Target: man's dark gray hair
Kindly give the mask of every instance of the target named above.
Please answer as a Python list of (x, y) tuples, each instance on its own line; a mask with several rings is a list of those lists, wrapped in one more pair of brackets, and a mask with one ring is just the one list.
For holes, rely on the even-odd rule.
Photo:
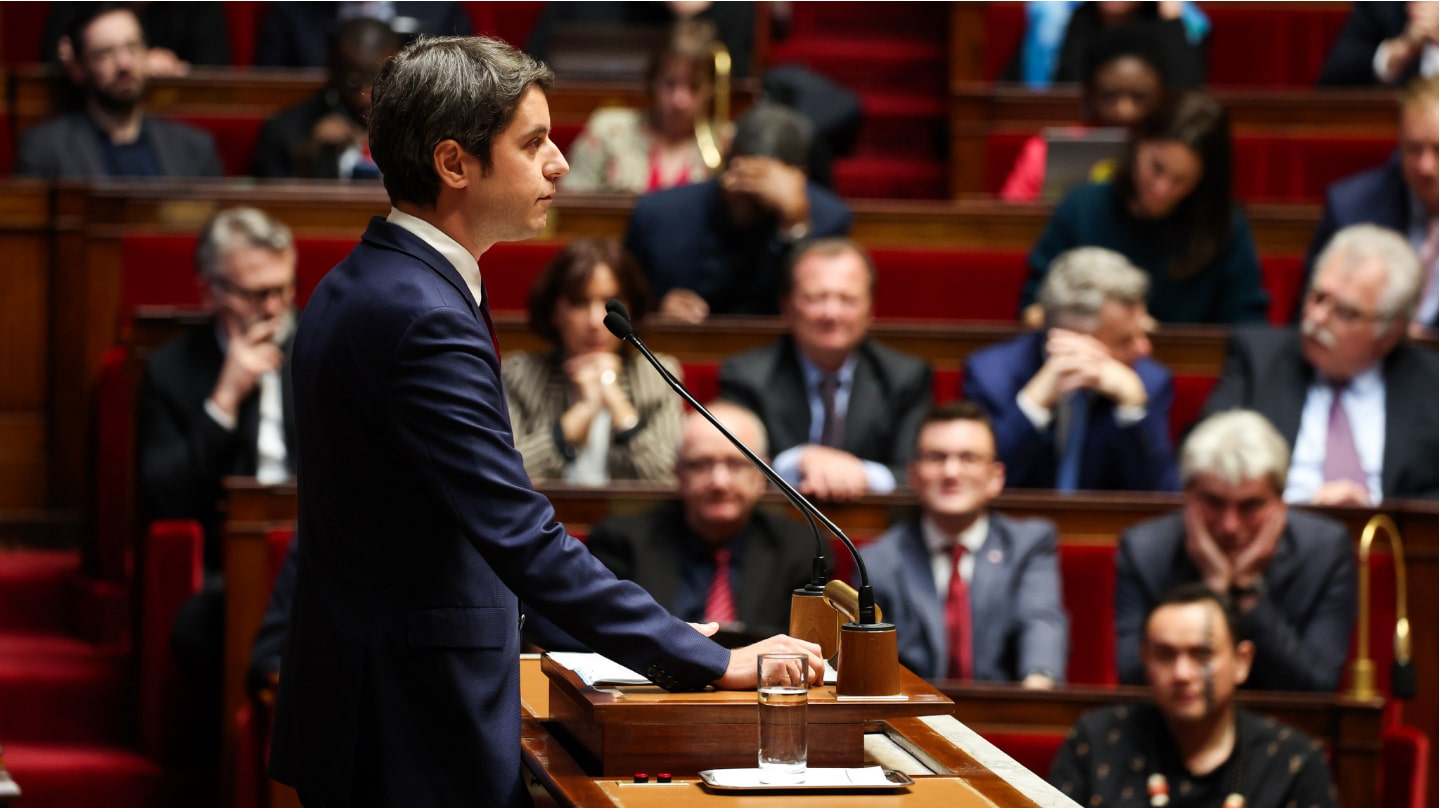
[(802, 115), (786, 107), (771, 103), (762, 103), (753, 107), (736, 122), (736, 129), (730, 152), (732, 157), (747, 156), (772, 158), (802, 170), (807, 170), (814, 126)]
[(1106, 301), (1112, 300), (1126, 307), (1144, 303), (1149, 289), (1149, 278), (1120, 253), (1100, 247), (1078, 247), (1062, 253), (1053, 260), (1038, 295), (1047, 326), (1065, 328), (1088, 333), (1097, 329), (1101, 309)]
[(295, 249), (292, 233), (285, 224), (257, 208), (241, 206), (221, 210), (214, 214), (201, 231), (196, 248), (196, 270), (208, 281), (213, 283), (221, 279), (221, 268), (226, 254), (239, 247), (253, 247), (277, 253), (292, 253)]
[(499, 40), (486, 37), (436, 37), (418, 39), (384, 64), (374, 83), (369, 128), (370, 148), (392, 203), (407, 203), (431, 209), (438, 198), (440, 185), (433, 163), (434, 148), (443, 140), (452, 139), (478, 159), (487, 173), (491, 168), (491, 143), (510, 123), (521, 99), (532, 86), (549, 91), (555, 79), (550, 68)]

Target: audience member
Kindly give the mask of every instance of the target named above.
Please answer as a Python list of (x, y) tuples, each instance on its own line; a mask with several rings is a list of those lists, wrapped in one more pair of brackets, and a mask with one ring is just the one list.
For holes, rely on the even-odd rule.
[(84, 12), (76, 14), (63, 43), (74, 54), (66, 66), (70, 79), (82, 90), (82, 108), (33, 127), (21, 135), (16, 153), (15, 175), (52, 179), (80, 179), (96, 177), (221, 177), (223, 170), (211, 135), (188, 126), (145, 116), (142, 104), (147, 78), (146, 41), (137, 16), (126, 4), (110, 3), (89, 5)]
[(325, 87), (305, 102), (285, 110), (266, 122), (260, 131), (254, 158), (254, 172), (257, 177), (323, 179), (375, 179), (380, 175), (370, 155), (366, 129), (372, 83), (382, 63), (399, 50), (400, 39), (386, 23), (367, 17), (357, 17), (342, 23), (331, 41)]
[[(619, 578), (636, 581), (678, 617), (693, 622), (718, 622), (722, 629), (757, 637), (787, 632), (792, 592), (811, 581), (817, 545), (812, 532), (800, 522), (755, 508), (768, 485), (763, 475), (711, 424), (696, 412), (685, 418), (682, 435), (674, 456), (678, 499), (644, 514), (611, 517), (594, 524), (586, 546)], [(764, 427), (754, 413), (732, 403), (720, 401), (710, 408), (716, 417), (760, 457), (768, 454)]]
[(1373, 505), (1388, 497), (1436, 499), (1440, 434), (1436, 353), (1410, 345), (1405, 331), (1414, 314), (1420, 287), (1420, 268), (1414, 252), (1397, 233), (1364, 223), (1338, 231), (1318, 257), (1299, 328), (1238, 330), (1231, 335), (1227, 359), (1205, 408), (1207, 414), (1235, 407), (1255, 408), (1295, 445), (1283, 498), (1293, 503)]
[(1022, 682), (1027, 687), (1051, 687), (1065, 679), (1068, 643), (1067, 616), (1062, 605), (1057, 555), (1058, 536), (1053, 524), (1039, 519), (1012, 519), (987, 509), (1004, 488), (1004, 465), (997, 459), (995, 438), (985, 413), (970, 402), (955, 402), (930, 409), (920, 427), (907, 479), (919, 502), (920, 513), (896, 524), (875, 541), (862, 547), (861, 554), (887, 621), (896, 624), (900, 662), (922, 677)]
[[(650, 106), (644, 110), (604, 106), (593, 113), (568, 153), (571, 171), (561, 182), (562, 190), (570, 192), (649, 193), (707, 179), (712, 171), (702, 151), (697, 125), (706, 122), (714, 92), (715, 66), (711, 46), (714, 41), (714, 26), (694, 21), (677, 23), (661, 47), (651, 55), (644, 79)], [(718, 161), (718, 145), (712, 140), (720, 134), (712, 131), (710, 144)]]
[[(634, 261), (615, 239), (576, 239), (554, 258), (536, 280), (529, 297), (528, 326), (553, 347), (546, 353), (510, 353), (501, 368), (514, 438), (532, 480), (562, 480), (585, 485), (602, 485), (612, 480), (670, 480), (675, 443), (681, 431), (680, 400), (641, 355), (619, 341), (604, 325), (607, 301), (617, 297), (632, 311), (645, 311), (649, 300), (649, 290)], [(674, 358), (662, 355), (661, 361), (677, 378), (682, 371)]]
[(406, 42), (420, 35), (468, 35), (473, 33), (473, 25), (462, 3), (433, 0), (398, 0), (394, 2), (282, 2), (268, 2), (257, 43), (254, 64), (261, 67), (323, 68), (334, 33), (343, 22), (358, 17), (371, 17), (385, 23)]
[[(1131, 127), (1159, 103), (1166, 90), (1164, 58), (1157, 44), (1135, 27), (1123, 26), (1102, 31), (1095, 39), (1084, 61), (1082, 104), (1083, 125), (1073, 128), (1078, 132), (1090, 127)], [(1041, 134), (1026, 141), (1016, 162), (1000, 192), (1000, 198), (1010, 202), (1031, 202), (1039, 199), (1044, 185), (1048, 144)], [(1106, 160), (1091, 171), (1092, 175), (1113, 173), (1113, 161)]]
[[(1415, 80), (1408, 85), (1402, 97), (1399, 120), (1397, 152), (1382, 166), (1344, 179), (1328, 187), (1324, 212), (1305, 261), (1307, 284), (1314, 271), (1316, 257), (1338, 230), (1357, 222), (1375, 224), (1402, 233), (1420, 257), (1423, 293), (1411, 329), (1412, 336), (1434, 335), (1437, 315), (1437, 223), (1440, 219), (1440, 189), (1436, 166), (1440, 161), (1440, 124), (1437, 120), (1437, 102), (1440, 86), (1435, 77)], [(1303, 314), (1304, 300), (1297, 301), (1296, 320)]]
[(660, 316), (698, 324), (713, 314), (774, 314), (777, 308), (779, 275), (795, 244), (806, 238), (848, 234), (852, 215), (841, 199), (807, 180), (804, 169), (810, 152), (811, 126), (800, 114), (776, 105), (758, 104), (738, 120), (727, 168), (715, 179), (641, 196), (633, 207), (625, 243), (646, 274), (658, 299)]
[(923, 359), (895, 351), (869, 337), (876, 268), (864, 249), (850, 240), (832, 238), (806, 243), (782, 273), (781, 309), (788, 333), (777, 342), (728, 358), (719, 370), (720, 395), (756, 411), (766, 426), (777, 472), (805, 493), (822, 499), (849, 500), (868, 492), (892, 492), (909, 462), (918, 424), (932, 400), (931, 369)]
[(975, 352), (965, 362), (962, 394), (980, 406), (992, 420), (1009, 487), (1105, 490), (1174, 490), (1179, 486), (1169, 434), (1169, 420), (1174, 391), (1170, 371), (1151, 357), (1146, 307), (1147, 277), (1116, 252), (1096, 247), (1081, 247), (1060, 254), (1052, 264), (1039, 294), (1046, 328)]
[(1209, 21), (1194, 5), (1173, 1), (1167, 2), (1084, 2), (1075, 9), (1068, 22), (1055, 69), (1054, 80), (1056, 84), (1075, 83), (1083, 80), (1087, 52), (1104, 31), (1127, 28), (1154, 42), (1165, 58), (1164, 72), (1172, 86), (1182, 88), (1203, 87), (1206, 77), (1206, 50), (1208, 46)]
[(1261, 415), (1250, 411), (1231, 411), (1210, 417), (1193, 430), (1182, 450), (1181, 471), (1184, 488), (1183, 510), (1135, 526), (1123, 532), (1116, 556), (1115, 620), (1118, 671), (1121, 683), (1141, 683), (1138, 652), (1143, 616), (1176, 584), (1199, 581), (1214, 592), (1234, 597), (1246, 635), (1253, 639), (1257, 650), (1248, 686), (1266, 690), (1334, 691), (1338, 688), (1356, 614), (1356, 563), (1352, 540), (1344, 526), (1328, 518), (1288, 508), (1282, 499), (1289, 462), (1287, 443)]
[(293, 426), (287, 360), (294, 320), (296, 253), (289, 228), (257, 209), (241, 207), (221, 210), (201, 232), (196, 255), (198, 278), (214, 315), (211, 321), (155, 349), (146, 360), (137, 409), (138, 421), (139, 490), (142, 514), (148, 519), (183, 518), (199, 520), (207, 533), (206, 568), (221, 570), (219, 505), (223, 476), (255, 476), (266, 482), (284, 481), (293, 471)]
[(1437, 69), (1437, 34), (1440, 30), (1440, 16), (1435, 2), (1421, 0), (1416, 2), (1364, 2), (1351, 4), (1349, 15), (1325, 61), (1318, 81), (1320, 85), (1401, 85), (1419, 76), (1435, 77)]
[(204, 576), (200, 592), (181, 605), (172, 628), (171, 645), (179, 664), (196, 689), (197, 702), (190, 706), (209, 720), (219, 699), (224, 649), (224, 563), (221, 532), (222, 479), (230, 475), (256, 477), (263, 483), (283, 482), (294, 472), (294, 418), (287, 360), (294, 326), (295, 251), (290, 230), (258, 209), (241, 207), (222, 210), (211, 219), (200, 235), (196, 256), (198, 278), (214, 315), (211, 321), (155, 349), (146, 360), (137, 407), (140, 514), (145, 522), (165, 517), (198, 520), (204, 531)]
[(1271, 718), (1254, 715), (1236, 704), (1236, 689), (1246, 682), (1258, 651), (1229, 599), (1198, 584), (1177, 587), (1155, 603), (1145, 620), (1137, 659), (1148, 680), (1151, 702), (1103, 707), (1083, 715), (1070, 732), (1053, 763), (1048, 780), (1080, 805), (1167, 805), (1284, 808), (1295, 806), (1338, 808), (1339, 802), (1321, 743)]
[(1112, 183), (1090, 185), (1070, 192), (1058, 206), (1030, 255), (1031, 275), (1022, 296), (1022, 309), (1033, 301), (1052, 259), (1075, 246), (1102, 246), (1121, 253), (1150, 276), (1149, 312), (1164, 323), (1215, 323), (1264, 322), (1270, 298), (1262, 286), (1259, 262), (1246, 217), (1232, 196), (1230, 119), (1222, 106), (1206, 94), (1190, 91), (1171, 95), (1136, 125)]
[[(181, 76), (188, 74), (192, 65), (229, 66), (231, 59), (227, 16), (223, 4), (206, 2), (136, 2), (127, 4), (137, 15), (147, 42), (146, 75), (153, 77)], [(41, 52), (44, 59), (62, 64), (69, 63), (75, 55), (66, 35), (75, 17), (87, 12), (88, 3), (57, 2), (50, 4), (41, 38)]]

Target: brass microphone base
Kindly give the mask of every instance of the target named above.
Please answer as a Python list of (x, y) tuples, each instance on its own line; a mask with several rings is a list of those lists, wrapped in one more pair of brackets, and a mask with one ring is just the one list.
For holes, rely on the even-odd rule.
[(850, 622), (840, 628), (840, 656), (837, 664), (838, 672), (836, 691), (838, 696), (861, 697), (885, 697), (901, 695), (896, 628), (892, 623), (861, 624)]
[(826, 602), (822, 592), (797, 589), (792, 594), (789, 630), (790, 636), (818, 644), (821, 648), (821, 657), (829, 660), (837, 654), (839, 625), (836, 612)]

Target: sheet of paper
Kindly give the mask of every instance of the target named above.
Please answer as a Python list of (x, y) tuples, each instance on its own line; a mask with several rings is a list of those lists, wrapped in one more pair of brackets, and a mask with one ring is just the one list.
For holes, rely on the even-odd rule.
[(588, 652), (551, 652), (547, 655), (563, 666), (575, 672), (587, 686), (608, 685), (641, 685), (651, 683), (644, 676), (600, 654)]
[[(838, 787), (889, 787), (895, 785), (886, 778), (883, 767), (878, 766), (858, 768), (807, 768), (803, 783), (793, 784), (793, 787), (815, 788)], [(755, 768), (717, 769), (710, 771), (710, 779), (718, 786), (736, 788), (762, 788), (768, 786), (760, 782), (760, 770)]]

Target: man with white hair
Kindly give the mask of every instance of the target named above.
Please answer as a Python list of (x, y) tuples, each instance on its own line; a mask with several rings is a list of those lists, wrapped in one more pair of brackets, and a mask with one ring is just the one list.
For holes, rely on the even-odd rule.
[(1373, 505), (1385, 498), (1435, 498), (1437, 494), (1437, 458), (1440, 454), (1440, 428), (1437, 424), (1437, 355), (1410, 345), (1405, 336), (1420, 294), (1421, 270), (1415, 253), (1398, 233), (1362, 223), (1339, 230), (1321, 254), (1307, 294), (1300, 328), (1243, 330), (1233, 333), (1226, 363), (1204, 410), (1207, 414), (1237, 407), (1253, 408), (1265, 416), (1294, 447), (1283, 497), (1293, 503)]
[(1266, 419), (1253, 411), (1237, 410), (1212, 416), (1195, 428), (1182, 448), (1181, 467), (1185, 504), (1181, 511), (1133, 526), (1122, 534), (1116, 556), (1115, 618), (1117, 666), (1122, 684), (1142, 684), (1139, 649), (1145, 617), (1166, 592), (1178, 584), (1197, 581), (1235, 601), (1245, 635), (1255, 643), (1255, 659), (1246, 687), (1265, 690), (1335, 691), (1339, 685), (1355, 618), (1356, 563), (1351, 540), (1343, 524), (1315, 514), (1289, 510), (1281, 497), (1290, 463), (1287, 443)]
[(994, 425), (1000, 460), (1006, 465), (1006, 488), (1053, 488), (1061, 490), (1175, 490), (1178, 485), (1168, 427), (1174, 391), (1170, 371), (1149, 357), (1148, 277), (1118, 253), (1095, 246), (1068, 250), (1053, 261), (1039, 295), (1047, 328), (974, 353), (964, 367), (963, 395), (984, 409)]

